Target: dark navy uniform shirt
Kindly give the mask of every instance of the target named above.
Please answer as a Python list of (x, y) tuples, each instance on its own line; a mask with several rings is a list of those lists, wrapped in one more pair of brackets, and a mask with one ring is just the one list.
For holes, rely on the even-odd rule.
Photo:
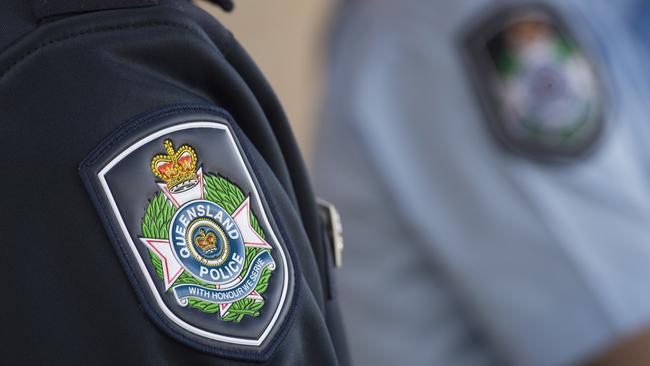
[(217, 21), (190, 2), (181, 0), (79, 1), (6, 0), (0, 3), (0, 141), (5, 156), (0, 160), (0, 260), (3, 300), (0, 308), (3, 344), (0, 351), (1, 364), (213, 365), (257, 363), (280, 365), (347, 364), (334, 291), (331, 286), (332, 254), (301, 159), (284, 114), (270, 87), (235, 39)]

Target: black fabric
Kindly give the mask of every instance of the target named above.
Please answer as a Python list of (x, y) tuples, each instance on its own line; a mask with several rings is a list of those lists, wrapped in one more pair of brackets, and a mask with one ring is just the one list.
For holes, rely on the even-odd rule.
[(31, 13), (31, 5), (29, 1), (21, 0), (2, 0), (0, 3), (0, 51), (4, 49), (24, 35), (33, 30), (36, 26), (34, 19)]
[(279, 213), (276, 218), (285, 227), (300, 271), (300, 289), (295, 302), (295, 317), (267, 364), (281, 365), (333, 365), (346, 363), (335, 302), (326, 300), (325, 281), (329, 268), (313, 198), (305, 170), (285, 117), (272, 90), (228, 31), (192, 4), (182, 1), (160, 1), (160, 6), (81, 13), (58, 18), (38, 26), (35, 16), (28, 25), (24, 7), (16, 2), (10, 9), (16, 17), (14, 37), (0, 55), (0, 144), (8, 155), (1, 160), (0, 199), (0, 241), (3, 247), (0, 262), (4, 299), (0, 308), (6, 344), (0, 350), (1, 363), (29, 365), (119, 364), (164, 365), (239, 365), (247, 363), (219, 357), (191, 348), (166, 335), (144, 313), (77, 172), (78, 165), (102, 140), (134, 116), (181, 103), (218, 106), (228, 111), (251, 145)]
[(151, 6), (157, 5), (158, 0), (32, 0), (32, 7), (34, 16), (39, 20), (49, 17), (58, 16), (73, 13), (81, 13), (102, 10), (126, 8), (136, 7)]
[(229, 0), (207, 0), (219, 6), (225, 11), (229, 12), (233, 10), (234, 9), (234, 5), (233, 1)]

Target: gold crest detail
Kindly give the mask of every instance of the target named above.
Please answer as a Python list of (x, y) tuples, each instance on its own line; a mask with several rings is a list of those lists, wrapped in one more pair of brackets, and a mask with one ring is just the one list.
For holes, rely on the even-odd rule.
[(194, 186), (198, 183), (198, 179), (196, 171), (197, 163), (197, 156), (194, 149), (188, 145), (181, 145), (178, 149), (174, 149), (173, 144), (171, 140), (165, 140), (163, 144), (167, 153), (154, 156), (151, 161), (151, 170), (156, 176), (166, 183), (167, 187), (171, 192), (176, 193), (182, 192)]

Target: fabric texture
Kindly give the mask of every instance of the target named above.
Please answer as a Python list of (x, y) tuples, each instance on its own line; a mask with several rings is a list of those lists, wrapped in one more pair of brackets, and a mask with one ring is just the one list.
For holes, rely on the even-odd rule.
[(251, 148), (247, 150), (257, 169), (255, 174), (265, 177), (264, 194), (272, 196), (283, 236), (293, 245), (294, 263), (300, 270), (300, 291), (293, 305), (295, 315), (267, 364), (346, 364), (345, 344), (338, 330), (337, 305), (323, 278), (329, 273), (315, 202), (300, 155), (283, 112), (270, 86), (231, 34), (211, 16), (185, 0), (162, 0), (157, 7), (127, 8), (57, 16), (40, 23), (20, 4), (12, 1), (2, 19), (15, 17), (13, 39), (9, 40), (0, 56), (0, 118), (3, 127), (0, 142), (10, 153), (0, 165), (13, 178), (0, 182), (0, 190), (13, 193), (0, 197), (0, 239), (4, 248), (0, 261), (5, 290), (14, 301), (5, 301), (1, 307), (3, 328), (9, 342), (0, 352), (4, 364), (84, 364), (173, 365), (240, 365), (248, 363), (214, 355), (184, 345), (161, 331), (142, 309), (79, 176), (78, 167), (82, 160), (110, 134), (121, 129), (132, 117), (180, 104), (212, 106), (228, 111)]

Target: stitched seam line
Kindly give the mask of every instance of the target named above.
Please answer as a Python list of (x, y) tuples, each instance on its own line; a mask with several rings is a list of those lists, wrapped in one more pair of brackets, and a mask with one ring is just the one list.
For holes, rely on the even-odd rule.
[(40, 19), (52, 16), (67, 14), (77, 12), (102, 11), (128, 7), (132, 7), (153, 6), (158, 4), (158, 0), (114, 0), (106, 7), (90, 7), (92, 8), (75, 7), (67, 8), (63, 10), (55, 11), (51, 10), (52, 6), (48, 3), (46, 3), (42, 6), (33, 5), (33, 15)]

